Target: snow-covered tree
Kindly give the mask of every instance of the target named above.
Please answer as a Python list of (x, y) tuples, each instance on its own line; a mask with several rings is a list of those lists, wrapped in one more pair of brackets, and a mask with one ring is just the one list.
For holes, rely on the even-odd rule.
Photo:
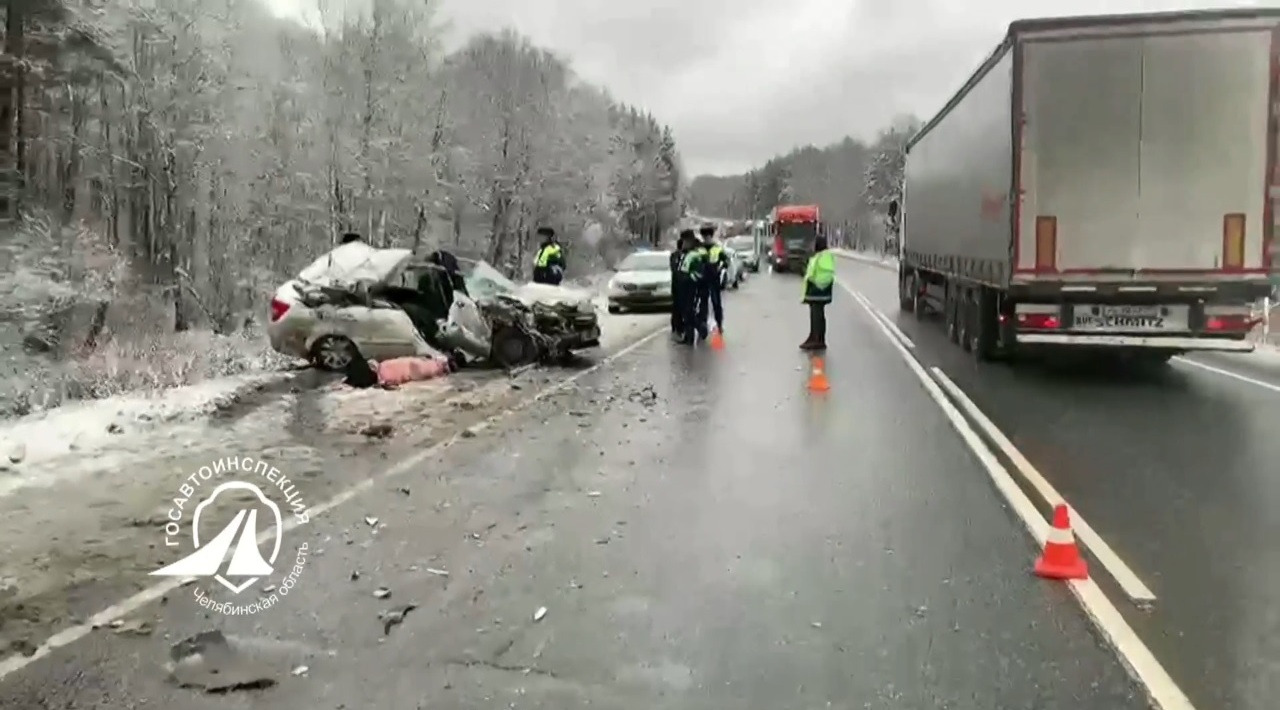
[[(54, 356), (67, 357), (110, 341), (151, 339), (194, 328), (233, 333), (259, 317), (273, 288), (351, 229), (367, 234), (375, 244), (432, 248), (445, 245), (465, 255), (485, 257), (513, 275), (527, 272), (533, 230), (546, 223), (567, 236), (571, 271), (597, 261), (601, 233), (616, 244), (645, 239), (678, 216), (683, 188), (674, 138), (652, 116), (617, 106), (606, 91), (576, 78), (568, 62), (511, 31), (477, 36), (458, 51), (445, 55), (436, 0), (375, 0), (360, 4), (322, 0), (312, 26), (275, 18), (257, 0), (27, 0), (22, 15), (8, 2), (0, 79), (0, 188), (9, 211), (26, 217), (0, 230), (0, 292), (4, 299), (0, 330), (37, 337)], [(89, 310), (87, 318), (49, 315)], [(589, 229), (593, 236), (579, 247), (573, 242)]]

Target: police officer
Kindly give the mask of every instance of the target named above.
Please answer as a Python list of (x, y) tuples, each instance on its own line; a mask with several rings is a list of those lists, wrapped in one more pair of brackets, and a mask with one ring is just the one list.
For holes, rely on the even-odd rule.
[(717, 330), (723, 333), (724, 317), (722, 301), (722, 275), (728, 272), (730, 267), (728, 255), (721, 244), (715, 239), (716, 229), (713, 225), (705, 224), (698, 230), (708, 253), (706, 292), (716, 322)]
[(534, 261), (533, 278), (534, 283), (558, 285), (563, 278), (564, 264), (563, 253), (554, 229), (547, 227), (542, 227), (537, 230), (537, 235), (542, 238), (541, 244)]
[(818, 236), (815, 242), (816, 253), (810, 258), (804, 277), (804, 294), (803, 301), (808, 305), (810, 317), (810, 327), (809, 336), (799, 347), (804, 350), (826, 350), (826, 327), (825, 308), (832, 300), (835, 275), (835, 256), (828, 248), (826, 237)]
[(682, 267), (683, 258), (694, 239), (694, 231), (686, 229), (680, 232), (676, 245), (670, 256), (670, 264), (672, 287), (671, 326), (673, 335), (683, 339), (684, 333), (683, 318), (685, 306), (685, 301), (689, 293), (689, 286), (683, 276)]
[(707, 280), (709, 257), (707, 248), (694, 237), (689, 243), (689, 247), (682, 258), (681, 265), (682, 278), (685, 282), (687, 290), (683, 312), (683, 344), (692, 344), (699, 338), (705, 339), (708, 335), (707, 322)]

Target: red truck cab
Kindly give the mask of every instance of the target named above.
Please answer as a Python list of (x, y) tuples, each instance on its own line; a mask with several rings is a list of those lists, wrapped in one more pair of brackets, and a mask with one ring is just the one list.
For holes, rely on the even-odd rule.
[(820, 212), (818, 205), (787, 205), (775, 207), (770, 216), (770, 233), (773, 241), (772, 264), (774, 273), (801, 272), (805, 269), (808, 260), (815, 250), (815, 242), (821, 231)]

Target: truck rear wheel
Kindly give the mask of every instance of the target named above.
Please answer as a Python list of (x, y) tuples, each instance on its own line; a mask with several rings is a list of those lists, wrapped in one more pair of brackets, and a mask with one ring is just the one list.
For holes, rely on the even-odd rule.
[(952, 282), (948, 281), (945, 288), (944, 305), (944, 322), (948, 338), (951, 343), (960, 344), (958, 323), (959, 319), (958, 310), (959, 302), (956, 285)]
[(998, 323), (995, 294), (989, 288), (979, 286), (970, 292), (969, 304), (970, 324), (968, 331), (969, 340), (966, 349), (973, 353), (978, 361), (990, 361), (995, 359), (998, 339)]
[(900, 267), (898, 287), (899, 295), (900, 309), (904, 312), (911, 313), (914, 309), (915, 301), (911, 284), (914, 280), (908, 274), (904, 268)]

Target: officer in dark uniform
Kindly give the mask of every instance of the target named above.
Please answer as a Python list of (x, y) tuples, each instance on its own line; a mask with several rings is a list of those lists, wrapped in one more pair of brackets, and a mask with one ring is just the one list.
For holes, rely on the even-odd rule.
[(708, 293), (706, 284), (708, 271), (708, 251), (695, 237), (681, 259), (681, 273), (688, 289), (683, 315), (684, 336), (680, 341), (684, 344), (693, 344), (698, 339), (704, 339), (708, 336), (707, 319), (707, 309)]
[(715, 242), (716, 229), (714, 225), (704, 224), (699, 231), (704, 246), (708, 253), (706, 288), (710, 307), (715, 319), (717, 330), (723, 333), (724, 315), (722, 300), (722, 275), (730, 269), (729, 257), (723, 246)]
[(680, 232), (676, 245), (670, 256), (670, 264), (672, 287), (671, 326), (673, 335), (682, 338), (684, 334), (683, 317), (686, 306), (685, 301), (688, 297), (689, 290), (687, 281), (683, 277), (681, 268), (683, 258), (690, 245), (694, 240), (694, 231), (686, 229)]

